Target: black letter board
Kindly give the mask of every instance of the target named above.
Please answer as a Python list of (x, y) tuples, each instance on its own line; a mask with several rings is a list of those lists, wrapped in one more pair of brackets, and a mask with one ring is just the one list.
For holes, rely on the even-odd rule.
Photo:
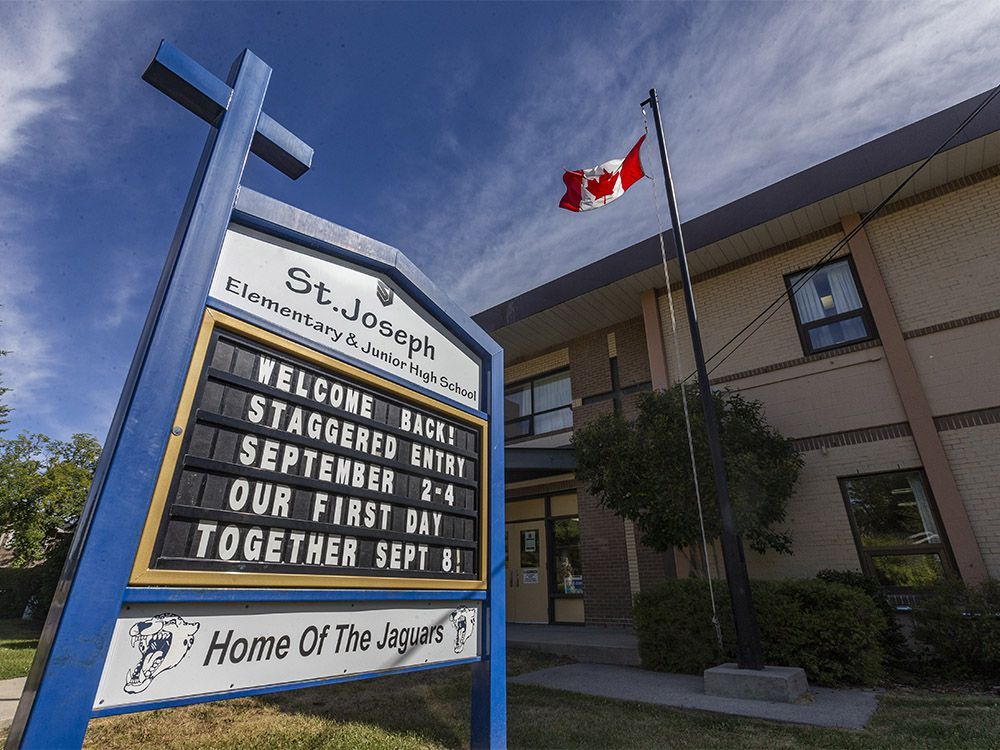
[(174, 428), (183, 430), (173, 457), (168, 449), (133, 573), (133, 583), (156, 583), (267, 586), (387, 586), (394, 579), (411, 588), (420, 583), (480, 588), (484, 578), (482, 556), (485, 423), (422, 395), (208, 309)]

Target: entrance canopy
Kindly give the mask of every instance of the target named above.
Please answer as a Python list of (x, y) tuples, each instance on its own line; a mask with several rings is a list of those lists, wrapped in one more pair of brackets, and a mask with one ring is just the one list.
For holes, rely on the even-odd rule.
[(505, 475), (507, 483), (534, 480), (575, 472), (576, 468), (575, 451), (571, 448), (520, 448), (508, 446), (505, 450)]

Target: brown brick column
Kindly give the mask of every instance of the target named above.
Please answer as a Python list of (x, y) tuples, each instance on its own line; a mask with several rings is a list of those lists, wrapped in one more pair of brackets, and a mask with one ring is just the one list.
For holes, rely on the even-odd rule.
[[(649, 350), (649, 327), (645, 321), (647, 304), (643, 296), (643, 319), (634, 319), (615, 327), (620, 380), (623, 388), (651, 381), (655, 366), (654, 359)], [(638, 559), (639, 583), (641, 590), (677, 575), (672, 555), (658, 552), (645, 545), (639, 534), (636, 552)], [(623, 400), (623, 412), (628, 419), (637, 416), (638, 401), (642, 393), (626, 395)], [(666, 379), (665, 360), (661, 356), (662, 370), (660, 377)], [(656, 295), (650, 290), (654, 304)], [(653, 388), (659, 387), (653, 380)], [(661, 351), (663, 339), (661, 335)]]
[[(662, 390), (670, 388), (668, 360), (665, 345), (666, 340), (659, 308), (659, 299), (655, 289), (643, 291), (641, 298), (647, 353), (653, 390)], [(670, 578), (687, 577), (691, 574), (690, 562), (680, 551), (676, 549), (669, 557), (663, 556), (665, 576)]]
[[(866, 232), (863, 228), (849, 241), (849, 247), (883, 347), (884, 352), (912, 432), (914, 441), (930, 485), (961, 576), (965, 581), (973, 583), (986, 580), (988, 573), (951, 468), (935, 425), (927, 398), (920, 382)], [(843, 230), (848, 233), (861, 222), (856, 214), (841, 219)]]
[[(621, 625), (631, 622), (631, 595), (624, 539), (624, 525), (622, 520), (600, 505), (598, 499), (588, 493), (584, 484), (578, 486), (578, 498), (581, 538), (581, 552), (584, 575), (584, 596), (585, 618), (587, 624)], [(600, 416), (612, 410), (612, 401), (603, 401), (584, 406), (580, 403), (587, 397), (609, 392), (612, 387), (608, 352), (607, 331), (601, 331), (573, 341), (570, 345), (570, 374), (574, 407), (573, 412), (574, 430), (584, 426)]]
[(649, 365), (649, 370), (652, 387), (657, 390), (667, 389), (669, 385), (667, 361), (665, 351), (665, 340), (659, 310), (658, 298), (654, 289), (643, 291), (641, 298), (646, 347)]

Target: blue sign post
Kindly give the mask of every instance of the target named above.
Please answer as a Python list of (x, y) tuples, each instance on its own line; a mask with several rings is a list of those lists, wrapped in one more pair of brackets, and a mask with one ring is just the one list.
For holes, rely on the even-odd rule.
[(472, 663), (472, 747), (495, 748), (506, 745), (503, 474), (503, 350), (396, 250), (240, 186), (247, 157), (253, 153), (294, 179), (310, 168), (313, 150), (262, 111), (271, 68), (246, 49), (224, 83), (164, 41), (143, 78), (213, 126), (157, 288), (8, 740), (7, 748), (80, 747), (91, 717), (298, 688), (457, 664)]

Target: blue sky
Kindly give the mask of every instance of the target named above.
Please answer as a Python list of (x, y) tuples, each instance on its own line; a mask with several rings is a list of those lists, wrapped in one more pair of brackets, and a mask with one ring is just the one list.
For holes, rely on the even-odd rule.
[[(651, 85), (660, 91), (682, 214), (687, 219), (998, 84), (1000, 4), (985, 2), (919, 3), (400, 4), (176, 3), (0, 3), (0, 349), (0, 374), (15, 412), (6, 437), (26, 429), (64, 438), (80, 430), (104, 437), (208, 127), (139, 79), (159, 40), (165, 37), (222, 78), (241, 49), (248, 46), (274, 68), (265, 110), (316, 149), (313, 170), (294, 183), (252, 156), (244, 184), (400, 248), (471, 313), (656, 233), (648, 181), (610, 207), (580, 215), (558, 210), (562, 171), (622, 157), (643, 129), (638, 105)], [(655, 152), (646, 148), (646, 165), (655, 165)]]

